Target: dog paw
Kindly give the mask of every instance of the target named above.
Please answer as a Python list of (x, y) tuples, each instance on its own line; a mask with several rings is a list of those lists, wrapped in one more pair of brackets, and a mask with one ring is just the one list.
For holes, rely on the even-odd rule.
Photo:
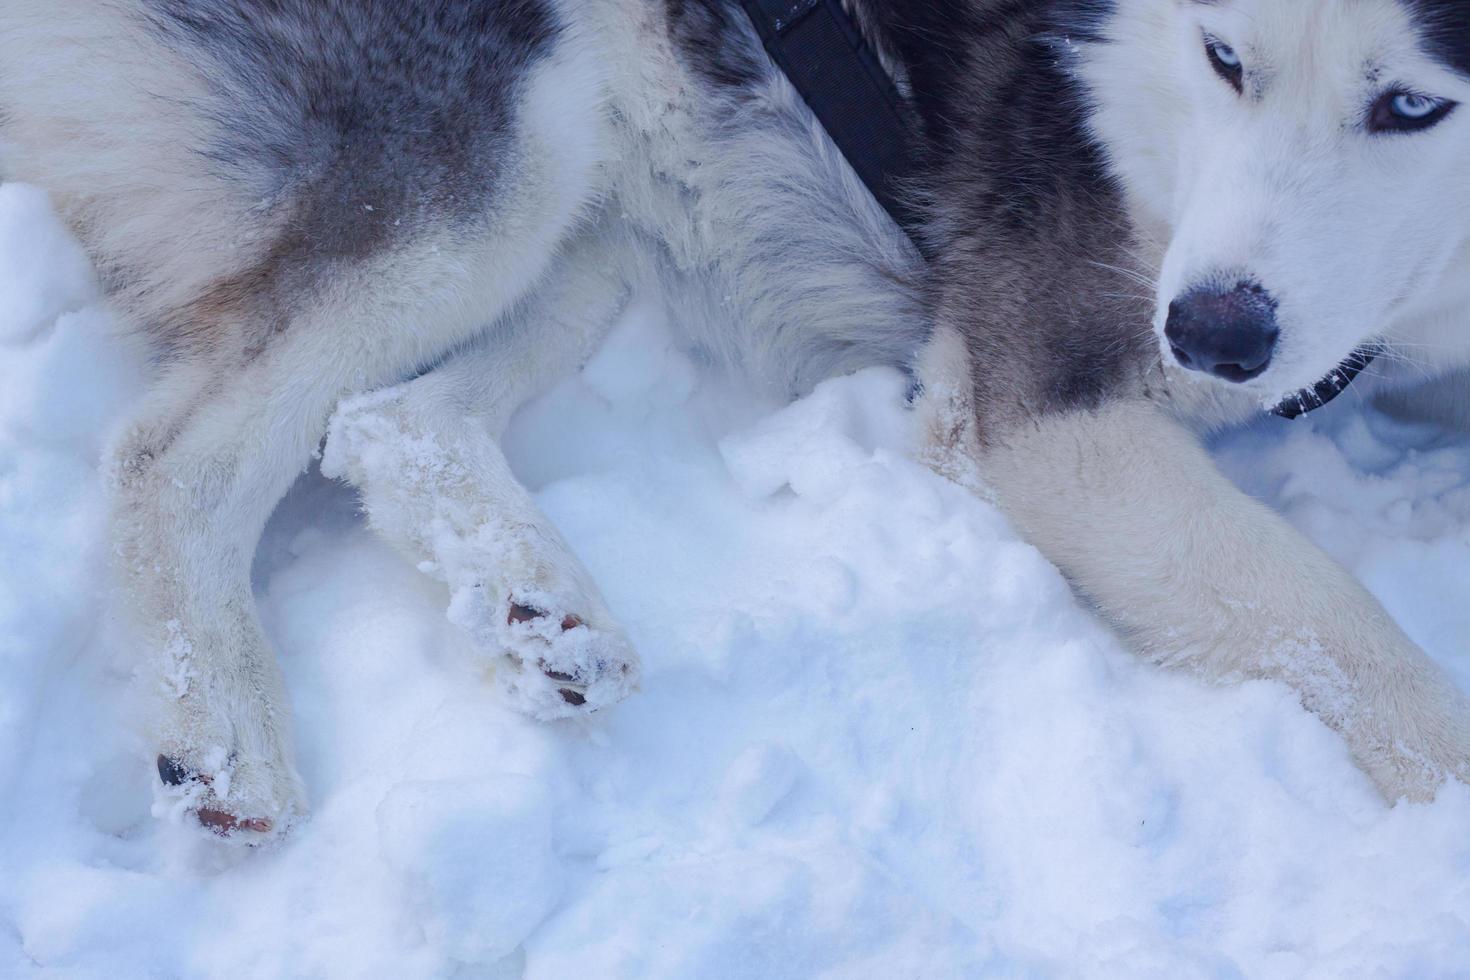
[(548, 597), (510, 597), (497, 613), (497, 641), (507, 660), (497, 671), (497, 681), (504, 694), (524, 713), (540, 719), (553, 719), (588, 713), (621, 701), (637, 688), (639, 665), (635, 651), (615, 626), (595, 625)]
[(278, 764), (251, 762), (235, 757), (219, 758), (223, 753), (207, 753), (198, 761), (190, 762), (188, 752), (172, 751), (159, 754), (155, 762), (161, 786), (160, 805), (155, 807), (156, 815), (190, 820), (219, 837), (246, 844), (261, 844), (280, 837), (307, 812), (302, 785), (294, 772)]
[[(1399, 696), (1390, 707), (1381, 707), (1349, 732), (1349, 740), (1360, 763), (1387, 801), (1432, 802), (1440, 788), (1451, 778), (1470, 786), (1470, 698), (1455, 690), (1446, 679)], [(1381, 727), (1374, 723), (1386, 717), (1392, 724)]]
[(1470, 747), (1461, 753), (1435, 751), (1439, 746), (1427, 750), (1400, 744), (1375, 754), (1363, 767), (1387, 802), (1394, 803), (1403, 800), (1413, 803), (1433, 802), (1442, 787), (1452, 779), (1470, 786)]

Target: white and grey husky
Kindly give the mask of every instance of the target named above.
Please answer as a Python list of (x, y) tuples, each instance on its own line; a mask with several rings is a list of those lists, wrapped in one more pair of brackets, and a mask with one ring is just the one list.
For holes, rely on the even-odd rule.
[[(6, 0), (0, 7), (0, 173), (45, 187), (91, 253), (118, 308), (154, 352), (157, 381), (115, 445), (115, 538), (119, 579), (164, 692), (157, 729), (160, 775), (209, 828), (249, 841), (276, 834), (305, 809), (279, 673), (256, 618), (247, 570), (266, 517), (327, 437), (322, 468), (359, 486), (375, 528), (450, 587), (450, 615), (494, 658), (508, 694), (538, 717), (586, 712), (623, 698), (637, 683), (638, 662), (587, 576), (511, 474), (496, 440), (515, 407), (587, 356), (639, 281), (657, 281), (696, 349), (791, 394), (832, 373), (881, 362), (916, 370), (926, 461), (989, 494), (1140, 652), (1213, 678), (1279, 678), (1339, 733), (1387, 797), (1427, 798), (1447, 776), (1470, 777), (1470, 705), (1355, 580), (1217, 473), (1189, 430), (1250, 416), (1377, 356), (1369, 383), (1447, 422), (1470, 416), (1470, 327), (1470, 21), (1468, 0), (848, 0), (914, 116), (921, 169), (907, 192), (922, 217), (921, 254), (869, 194), (765, 52), (737, 0)], [(785, 13), (798, 18), (827, 0), (798, 0)]]

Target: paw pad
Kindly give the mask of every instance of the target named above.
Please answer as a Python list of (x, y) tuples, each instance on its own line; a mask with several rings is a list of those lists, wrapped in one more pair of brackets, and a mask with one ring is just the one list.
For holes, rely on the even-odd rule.
[(617, 631), (593, 625), (582, 615), (565, 612), (566, 605), (558, 600), (548, 602), (513, 592), (496, 616), (504, 625), (500, 643), (514, 665), (512, 670), (499, 675), (507, 688), (534, 717), (559, 718), (584, 714), (622, 699), (637, 683), (637, 658)]
[[(525, 624), (546, 618), (548, 614), (532, 606), (512, 602), (507, 619), (507, 625)], [(561, 620), (561, 627), (563, 631), (568, 631), (583, 625), (583, 619), (569, 613)]]
[[(267, 818), (241, 818), (215, 807), (201, 806), (193, 812), (200, 823), (220, 836), (227, 836), (236, 831), (246, 831), (263, 834), (269, 833), (274, 827), (274, 822)], [(195, 782), (207, 787), (213, 785), (210, 777), (195, 772), (173, 759), (160, 753), (155, 761), (160, 780), (167, 786), (181, 787)]]
[[(586, 704), (585, 687), (573, 674), (550, 668), (543, 661), (538, 665), (544, 675), (557, 683), (574, 685), (574, 687), (560, 687), (558, 693), (566, 703), (575, 707), (580, 707)], [(533, 606), (512, 602), (510, 606), (507, 621), (508, 625), (526, 624), (547, 618), (549, 614)], [(584, 625), (584, 620), (573, 614), (568, 614), (562, 617), (560, 625), (563, 632), (570, 631)]]

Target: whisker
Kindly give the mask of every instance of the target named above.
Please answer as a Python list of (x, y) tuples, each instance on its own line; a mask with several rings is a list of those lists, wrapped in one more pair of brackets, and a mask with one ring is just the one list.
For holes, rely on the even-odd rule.
[(1158, 284), (1156, 280), (1137, 270), (1094, 260), (1089, 263), (1095, 267), (1116, 273), (1134, 282), (1147, 288), (1156, 293)]

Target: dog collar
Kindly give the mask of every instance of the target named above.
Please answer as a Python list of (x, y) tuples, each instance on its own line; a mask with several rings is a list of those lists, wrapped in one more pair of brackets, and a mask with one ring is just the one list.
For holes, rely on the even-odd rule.
[(804, 100), (831, 139), (876, 200), (912, 240), (917, 235), (918, 217), (902, 197), (903, 183), (912, 170), (916, 134), (898, 89), (840, 0), (740, 0), (769, 55)]
[(1306, 388), (1287, 398), (1272, 410), (1272, 414), (1286, 419), (1293, 420), (1324, 406), (1346, 390), (1362, 371), (1377, 358), (1377, 352), (1369, 348), (1360, 348), (1352, 354), (1337, 368), (1310, 388)]

